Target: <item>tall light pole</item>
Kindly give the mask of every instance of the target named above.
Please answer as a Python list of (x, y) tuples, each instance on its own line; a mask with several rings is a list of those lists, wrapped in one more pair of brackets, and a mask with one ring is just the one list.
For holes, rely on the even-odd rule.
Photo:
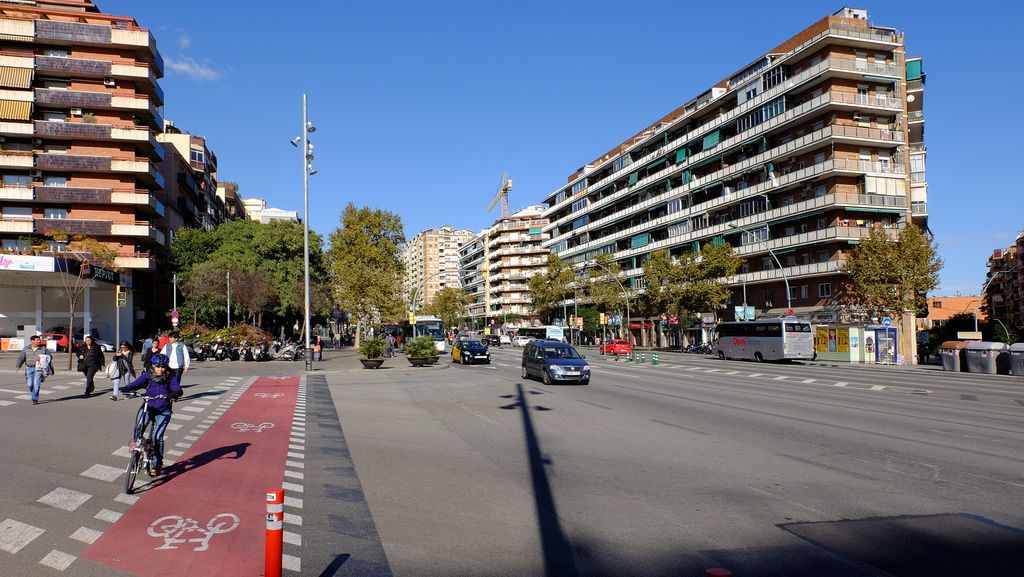
[(609, 274), (617, 283), (622, 291), (626, 309), (627, 321), (627, 332), (631, 323), (630, 318), (630, 314), (628, 293), (616, 274), (607, 267), (596, 260), (591, 260), (586, 264), (592, 264), (600, 268)]
[(297, 147), (302, 143), (303, 183), (303, 224), (304, 246), (304, 328), (306, 355), (306, 369), (311, 370), (312, 354), (310, 331), (310, 282), (309, 259), (309, 235), (308, 186), (309, 176), (317, 174), (312, 163), (313, 158), (313, 145), (307, 136), (317, 130), (308, 119), (308, 104), (307, 93), (302, 94), (302, 135), (292, 140), (291, 144)]
[[(746, 233), (764, 246), (779, 267), (783, 277), (786, 291), (787, 310), (792, 309), (789, 283), (788, 282), (788, 278), (782, 265), (778, 258), (765, 241), (761, 240), (759, 236), (744, 228), (738, 226), (732, 223), (728, 223), (728, 226)], [(746, 316), (746, 310), (744, 310), (744, 316)]]

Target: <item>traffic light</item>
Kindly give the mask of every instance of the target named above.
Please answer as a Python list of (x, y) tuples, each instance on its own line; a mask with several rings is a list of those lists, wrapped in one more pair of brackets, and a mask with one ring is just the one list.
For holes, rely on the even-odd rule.
[(117, 306), (123, 308), (127, 306), (127, 293), (125, 289), (120, 285), (116, 285), (116, 302)]
[(607, 323), (607, 318), (605, 313), (599, 313), (599, 324), (602, 325), (606, 325)]

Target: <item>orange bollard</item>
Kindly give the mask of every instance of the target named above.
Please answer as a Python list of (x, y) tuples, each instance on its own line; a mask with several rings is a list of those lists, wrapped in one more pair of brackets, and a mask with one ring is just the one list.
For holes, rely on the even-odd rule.
[(732, 577), (732, 573), (728, 570), (723, 568), (709, 568), (705, 570), (705, 577)]
[(265, 577), (281, 577), (282, 573), (283, 525), (283, 489), (269, 489), (266, 493), (267, 511), (266, 520)]

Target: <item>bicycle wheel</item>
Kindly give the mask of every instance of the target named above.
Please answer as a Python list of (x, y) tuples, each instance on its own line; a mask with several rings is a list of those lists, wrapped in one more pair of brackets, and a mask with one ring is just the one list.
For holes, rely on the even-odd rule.
[(130, 495), (133, 491), (134, 480), (136, 479), (140, 464), (140, 451), (132, 451), (132, 453), (125, 474), (125, 493)]

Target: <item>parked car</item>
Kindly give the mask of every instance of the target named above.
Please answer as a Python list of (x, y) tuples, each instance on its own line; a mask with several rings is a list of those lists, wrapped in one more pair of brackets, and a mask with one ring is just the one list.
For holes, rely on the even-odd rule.
[(68, 335), (61, 333), (41, 333), (41, 337), (43, 341), (56, 341), (56, 350), (59, 352), (66, 352), (68, 345)]
[(519, 347), (525, 347), (533, 338), (533, 337), (522, 335), (517, 335), (512, 341), (514, 346)]
[(508, 335), (504, 334), (500, 335), (500, 344), (510, 344), (512, 343), (511, 339)]
[(557, 381), (568, 382), (574, 382), (585, 385), (589, 384), (591, 375), (591, 369), (584, 356), (580, 355), (575, 348), (570, 345), (556, 341), (533, 340), (525, 346), (522, 357), (522, 378), (539, 377), (547, 386)]
[(490, 355), (488, 349), (482, 342), (475, 340), (464, 339), (456, 341), (452, 348), (452, 363), (457, 362), (461, 364), (469, 364), (475, 362), (479, 362), (490, 363)]
[(600, 349), (603, 354), (626, 354), (631, 352), (631, 347), (628, 341), (624, 339), (614, 339), (611, 341), (600, 346)]
[(501, 347), (501, 338), (497, 335), (486, 335), (481, 338), (481, 342), (488, 346), (494, 346)]

